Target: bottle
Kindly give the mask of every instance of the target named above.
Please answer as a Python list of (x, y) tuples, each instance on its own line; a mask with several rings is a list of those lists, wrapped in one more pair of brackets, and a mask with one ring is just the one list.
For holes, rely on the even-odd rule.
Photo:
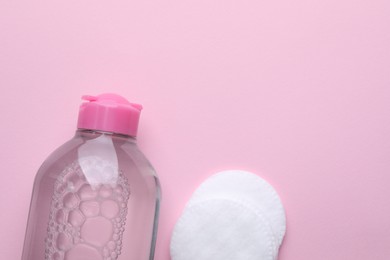
[(85, 101), (80, 107), (77, 130), (74, 137), (51, 154), (41, 166), (35, 179), (23, 251), (21, 260), (153, 260), (160, 198), (159, 181), (152, 166), (138, 148), (136, 142), (137, 127), (142, 106), (130, 103), (121, 96), (113, 94), (103, 94), (96, 96), (82, 96)]

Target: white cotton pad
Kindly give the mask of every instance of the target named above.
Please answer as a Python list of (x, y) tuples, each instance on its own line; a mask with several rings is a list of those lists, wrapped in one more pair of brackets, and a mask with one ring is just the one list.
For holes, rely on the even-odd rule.
[(172, 260), (261, 260), (277, 260), (278, 251), (286, 230), (285, 214), (280, 198), (270, 184), (253, 173), (237, 170), (231, 170), (218, 173), (212, 176), (200, 185), (186, 206), (183, 213), (174, 229), (171, 242), (171, 254)]
[(265, 216), (276, 238), (278, 246), (281, 245), (286, 229), (286, 221), (284, 209), (281, 200), (273, 187), (263, 179), (257, 175), (246, 171), (238, 170), (226, 170), (213, 175), (201, 184), (195, 192), (188, 204), (197, 203), (206, 200), (218, 198), (223, 198), (237, 201), (241, 201), (251, 206), (256, 211)]
[(174, 230), (171, 241), (171, 260), (272, 260), (276, 259), (277, 251), (276, 243), (270, 228), (257, 213), (250, 208), (241, 203), (223, 199), (212, 199), (198, 203), (194, 203), (186, 207)]

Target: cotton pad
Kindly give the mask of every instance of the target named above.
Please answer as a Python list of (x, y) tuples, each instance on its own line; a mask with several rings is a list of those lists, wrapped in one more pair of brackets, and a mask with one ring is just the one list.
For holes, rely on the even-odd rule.
[(247, 207), (243, 204), (228, 200), (220, 199), (214, 199), (188, 205), (174, 230), (171, 242), (171, 256), (172, 260), (268, 260), (274, 260), (277, 248), (275, 239), (270, 228), (256, 212)]
[(171, 254), (172, 260), (253, 260), (273, 260), (277, 259), (279, 247), (283, 239), (286, 227), (284, 210), (280, 199), (276, 192), (271, 185), (256, 175), (245, 171), (232, 170), (218, 173), (212, 176), (200, 185), (186, 206), (179, 220), (174, 229), (171, 242)]
[(217, 173), (208, 178), (195, 192), (189, 202), (189, 204), (211, 199), (216, 198), (225, 198), (243, 202), (252, 206), (255, 210), (264, 215), (268, 221), (277, 240), (278, 246), (282, 243), (286, 228), (286, 222), (284, 209), (281, 200), (273, 187), (263, 179), (252, 173), (240, 170), (230, 170)]

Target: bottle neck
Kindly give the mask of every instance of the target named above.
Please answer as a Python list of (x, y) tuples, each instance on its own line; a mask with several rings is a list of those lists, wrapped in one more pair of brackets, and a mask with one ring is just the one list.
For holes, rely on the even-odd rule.
[(127, 135), (110, 132), (103, 131), (99, 130), (85, 129), (82, 129), (80, 128), (76, 130), (75, 136), (77, 137), (81, 137), (85, 139), (94, 139), (99, 137), (103, 135), (117, 140), (122, 140), (128, 142), (136, 143), (136, 137), (134, 136)]

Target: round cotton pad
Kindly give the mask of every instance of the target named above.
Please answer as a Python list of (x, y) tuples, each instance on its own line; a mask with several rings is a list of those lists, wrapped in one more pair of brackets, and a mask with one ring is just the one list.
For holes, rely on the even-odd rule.
[(195, 192), (189, 202), (189, 205), (212, 199), (229, 199), (237, 201), (241, 201), (249, 205), (258, 212), (266, 217), (276, 238), (278, 246), (281, 244), (286, 230), (286, 222), (284, 209), (281, 201), (278, 195), (272, 186), (262, 178), (250, 172), (239, 170), (228, 170), (213, 175), (203, 182)]
[(171, 242), (171, 254), (172, 260), (272, 260), (276, 259), (277, 252), (277, 248), (274, 237), (270, 228), (263, 220), (264, 219), (250, 208), (241, 203), (224, 199), (211, 199), (196, 203), (188, 204), (174, 229)]

